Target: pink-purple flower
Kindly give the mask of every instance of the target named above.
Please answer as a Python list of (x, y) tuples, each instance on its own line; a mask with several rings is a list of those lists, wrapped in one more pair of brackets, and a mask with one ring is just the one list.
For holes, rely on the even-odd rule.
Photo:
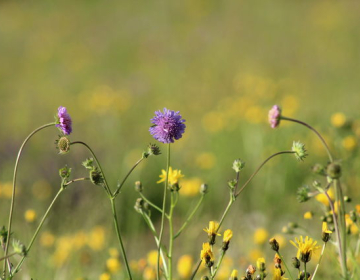
[(58, 116), (57, 114), (58, 119), (57, 122), (56, 127), (60, 128), (63, 133), (63, 134), (68, 135), (72, 132), (72, 121), (70, 116), (67, 112), (67, 109), (64, 107), (60, 106), (58, 109)]
[(270, 111), (269, 112), (268, 116), (269, 122), (272, 128), (276, 128), (280, 123), (281, 115), (281, 109), (278, 105), (274, 105)]
[(159, 111), (161, 110), (155, 112), (155, 117), (150, 120), (154, 125), (151, 126), (149, 130), (151, 135), (157, 140), (163, 143), (174, 143), (174, 140), (180, 139), (185, 131), (186, 127), (184, 123), (185, 121), (179, 113), (181, 112), (177, 111), (177, 112), (164, 108), (163, 112)]

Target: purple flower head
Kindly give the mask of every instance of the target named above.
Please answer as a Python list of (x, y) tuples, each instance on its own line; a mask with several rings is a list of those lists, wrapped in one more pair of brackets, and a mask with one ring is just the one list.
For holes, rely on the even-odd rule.
[(62, 132), (66, 135), (69, 135), (72, 131), (72, 121), (70, 116), (67, 112), (67, 109), (64, 107), (60, 106), (58, 109), (57, 122), (56, 127), (60, 128)]
[(173, 143), (175, 138), (176, 141), (181, 138), (184, 132), (186, 127), (184, 123), (185, 121), (179, 113), (181, 112), (177, 111), (177, 112), (164, 108), (163, 112), (159, 111), (155, 111), (155, 117), (150, 120), (154, 125), (151, 126), (149, 130), (151, 135), (157, 140), (163, 143)]
[(281, 109), (278, 105), (274, 105), (270, 111), (269, 112), (268, 116), (269, 122), (272, 128), (276, 128), (280, 123), (281, 115)]

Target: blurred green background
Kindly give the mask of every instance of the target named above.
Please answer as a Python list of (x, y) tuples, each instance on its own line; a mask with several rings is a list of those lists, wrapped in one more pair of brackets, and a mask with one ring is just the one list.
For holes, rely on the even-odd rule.
[[(265, 256), (271, 272), (273, 254), (265, 241), (252, 240), (258, 229), (265, 229), (267, 238), (281, 233), (281, 228), (290, 221), (302, 224), (315, 239), (319, 238), (321, 205), (314, 202), (299, 205), (296, 200), (296, 189), (304, 184), (310, 184), (315, 177), (308, 172), (317, 161), (326, 165), (327, 159), (319, 141), (304, 127), (286, 123), (274, 130), (267, 124), (267, 113), (273, 104), (280, 104), (284, 114), (310, 123), (323, 133), (336, 157), (342, 160), (345, 192), (354, 199), (349, 209), (358, 201), (359, 163), (357, 145), (360, 132), (359, 106), (360, 70), (360, 3), (355, 1), (303, 1), (299, 2), (201, 1), (66, 1), (0, 1), (0, 112), (1, 118), (0, 141), (0, 225), (6, 225), (9, 206), (9, 189), (17, 152), (23, 140), (34, 129), (53, 120), (59, 106), (66, 106), (73, 120), (72, 141), (84, 141), (94, 149), (113, 189), (140, 156), (149, 142), (154, 142), (148, 131), (154, 112), (165, 107), (181, 112), (187, 126), (184, 137), (173, 145), (171, 166), (185, 174), (184, 186), (197, 189), (205, 181), (211, 189), (200, 210), (188, 228), (175, 243), (175, 260), (188, 253), (196, 260), (206, 236), (203, 230), (210, 220), (219, 220), (228, 200), (227, 182), (235, 177), (231, 165), (237, 157), (247, 162), (240, 179), (243, 183), (261, 162), (272, 153), (290, 149), (294, 139), (305, 143), (310, 155), (303, 163), (290, 156), (275, 159), (264, 168), (238, 199), (224, 223), (224, 229), (232, 227), (235, 237), (227, 266), (242, 271), (260, 255)], [(107, 270), (108, 249), (118, 246), (112, 226), (110, 204), (102, 189), (86, 182), (73, 185), (60, 197), (23, 269), (23, 273), (37, 279), (96, 279)], [(89, 154), (84, 148), (75, 145), (67, 155), (58, 156), (54, 143), (59, 133), (54, 127), (36, 134), (26, 147), (20, 164), (15, 212), (14, 236), (27, 244), (39, 220), (59, 187), (58, 169), (66, 164), (73, 168), (73, 177), (87, 176), (81, 163)], [(150, 265), (146, 255), (155, 248), (155, 242), (141, 217), (133, 208), (137, 195), (132, 186), (137, 179), (142, 181), (148, 197), (160, 206), (163, 186), (156, 184), (159, 175), (166, 166), (165, 145), (159, 144), (165, 152), (160, 156), (147, 159), (130, 177), (117, 201), (119, 214), (127, 251), (139, 278), (152, 277), (143, 273), (143, 268)], [(198, 199), (197, 191), (190, 191), (189, 195), (181, 195), (175, 224), (178, 228)], [(31, 208), (38, 214), (34, 222), (27, 222), (23, 213)], [(308, 210), (319, 214), (311, 221), (304, 220), (303, 215)], [(123, 268), (114, 274), (114, 279), (121, 277)], [(289, 248), (289, 260), (295, 253), (295, 248)], [(153, 212), (153, 217), (157, 226), (160, 218)]]

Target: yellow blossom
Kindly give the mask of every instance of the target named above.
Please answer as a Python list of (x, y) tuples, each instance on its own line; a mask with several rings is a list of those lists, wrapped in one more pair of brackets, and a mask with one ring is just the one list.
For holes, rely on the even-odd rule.
[(229, 242), (231, 239), (233, 235), (233, 232), (229, 229), (228, 229), (224, 232), (223, 237), (223, 242)]
[(231, 274), (230, 277), (231, 280), (239, 279), (237, 278), (238, 276), (238, 271), (234, 269)]
[(304, 219), (308, 219), (309, 220), (313, 218), (313, 213), (311, 211), (307, 211), (309, 212), (304, 213)]
[(201, 169), (203, 169), (208, 170), (213, 168), (216, 162), (216, 157), (213, 153), (207, 152), (203, 152), (196, 157), (195, 162), (197, 166)]
[(204, 229), (205, 232), (207, 232), (209, 237), (216, 235), (221, 236), (219, 235), (222, 235), (217, 232), (219, 227), (219, 223), (218, 223), (214, 221), (210, 221), (209, 223), (209, 227)]
[(211, 247), (209, 243), (203, 243), (203, 249), (201, 251), (200, 257), (203, 262), (203, 264), (207, 264), (214, 261), (214, 258), (213, 253)]
[(311, 259), (312, 253), (320, 248), (320, 246), (317, 246), (317, 241), (315, 241), (307, 236), (306, 236), (304, 240), (302, 236), (300, 236), (300, 239), (295, 238), (296, 243), (291, 240), (290, 241), (291, 244), (295, 246), (298, 250), (297, 254), (297, 258), (301, 260), (301, 261), (305, 263), (310, 261)]
[(193, 259), (190, 255), (184, 255), (180, 257), (177, 264), (177, 270), (180, 277), (188, 279), (191, 275), (192, 271)]
[[(326, 195), (322, 193), (319, 194), (315, 196), (316, 200), (323, 204), (324, 205), (328, 207), (329, 207), (329, 203), (328, 199)], [(332, 188), (330, 188), (327, 193), (328, 193), (329, 196), (332, 201), (334, 201), (334, 192)]]
[(351, 135), (347, 136), (342, 140), (342, 145), (347, 151), (351, 151), (354, 150), (357, 144), (357, 141), (355, 137)]
[(102, 273), (99, 278), (99, 280), (110, 280), (111, 279), (111, 275), (108, 273)]
[(26, 221), (30, 223), (34, 222), (36, 218), (37, 215), (36, 214), (35, 210), (31, 209), (29, 209), (25, 212), (24, 216)]
[(156, 273), (154, 269), (155, 268), (150, 267), (146, 267), (144, 270), (143, 275), (143, 279), (146, 280), (152, 280), (156, 279)]
[(355, 207), (357, 213), (360, 214), (360, 204), (357, 204)]
[(346, 117), (343, 113), (339, 112), (334, 114), (331, 117), (331, 124), (335, 127), (339, 128), (343, 126), (346, 122)]
[(120, 261), (116, 258), (110, 257), (112, 258), (109, 258), (106, 262), (106, 266), (109, 272), (111, 273), (115, 273), (120, 270), (121, 266)]
[(255, 231), (254, 236), (254, 243), (257, 244), (264, 244), (268, 239), (269, 234), (267, 230), (263, 228), (259, 228)]
[(324, 242), (328, 242), (330, 238), (330, 233), (331, 235), (332, 231), (328, 229), (327, 224), (328, 223), (324, 222), (322, 224), (322, 239)]
[(283, 274), (283, 270), (282, 272), (281, 268), (276, 268), (274, 269), (273, 280), (282, 280), (289, 279), (282, 276)]
[[(149, 266), (155, 267), (157, 266), (158, 252), (157, 250), (151, 250), (147, 255), (147, 262)], [(160, 264), (162, 264), (162, 260), (160, 257)]]
[(114, 258), (119, 258), (120, 254), (119, 256), (119, 252), (117, 248), (112, 247), (112, 249), (111, 247), (108, 251), (110, 256)]
[(180, 195), (187, 196), (194, 196), (199, 194), (201, 184), (203, 183), (201, 179), (197, 178), (192, 178), (188, 179), (185, 179), (181, 181), (181, 187), (180, 192), (179, 190)]
[(257, 262), (257, 266), (258, 270), (263, 271), (265, 271), (265, 260), (262, 256), (261, 258), (258, 258), (256, 264)]
[(88, 237), (88, 240), (87, 240), (89, 247), (95, 251), (99, 251), (103, 249), (105, 242), (105, 230), (102, 226), (98, 226), (94, 228), (93, 228)]
[[(172, 167), (169, 167), (168, 182), (171, 185), (177, 184), (180, 178), (185, 177), (183, 176), (185, 175), (181, 174), (181, 170), (176, 170), (178, 169), (173, 170)], [(157, 183), (165, 182), (167, 175), (167, 174), (166, 170), (162, 170), (162, 173), (159, 177), (161, 178)]]

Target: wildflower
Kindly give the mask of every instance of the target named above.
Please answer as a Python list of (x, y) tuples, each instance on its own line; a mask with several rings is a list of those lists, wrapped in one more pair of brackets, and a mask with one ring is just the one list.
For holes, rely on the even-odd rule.
[(207, 152), (203, 152), (196, 157), (195, 162), (197, 166), (201, 169), (208, 170), (212, 169), (215, 165), (216, 161), (216, 157), (213, 153)]
[(145, 153), (143, 154), (145, 158), (146, 158), (151, 155), (159, 155), (161, 154), (161, 150), (160, 149), (156, 144), (151, 144), (151, 142), (148, 146), (147, 152), (143, 152)]
[(281, 267), (282, 260), (279, 254), (277, 252), (274, 257), (274, 261), (275, 267)]
[(195, 178), (186, 179), (182, 180), (181, 185), (181, 189), (180, 194), (184, 196), (190, 196), (188, 197), (195, 196), (199, 193), (199, 189), (202, 183), (202, 180), (199, 178), (193, 177)]
[(245, 162), (240, 159), (236, 159), (233, 163), (233, 167), (232, 167), (235, 171), (236, 172), (238, 173), (239, 172), (245, 167)]
[(300, 236), (300, 239), (295, 238), (296, 243), (291, 240), (289, 242), (297, 248), (298, 248), (297, 257), (299, 259), (303, 262), (305, 263), (310, 262), (313, 251), (315, 251), (320, 248), (320, 246), (316, 246), (317, 242), (307, 236), (306, 236), (304, 240), (302, 236)]
[(336, 179), (340, 178), (341, 174), (341, 166), (339, 164), (335, 163), (331, 163), (327, 166), (327, 170), (326, 171), (328, 176), (332, 179)]
[(146, 267), (144, 270), (143, 275), (143, 279), (147, 280), (151, 280), (156, 279), (156, 273), (153, 267)]
[(274, 269), (273, 280), (282, 280), (289, 279), (284, 277), (283, 276), (285, 272), (280, 269), (282, 268), (276, 268)]
[(104, 183), (104, 178), (102, 173), (99, 169), (98, 167), (93, 167), (93, 168), (90, 172), (90, 179), (92, 183), (96, 185), (100, 185)]
[[(168, 182), (170, 185), (174, 185), (178, 183), (180, 178), (185, 177), (183, 176), (185, 175), (181, 174), (181, 170), (176, 170), (178, 169), (173, 170), (172, 167), (169, 167), (168, 178)], [(161, 178), (157, 183), (165, 182), (167, 175), (167, 174), (166, 170), (162, 170), (162, 174), (158, 176)]]
[(213, 253), (211, 247), (209, 243), (203, 243), (203, 249), (201, 251), (200, 257), (203, 263), (204, 264), (208, 267), (212, 267), (214, 263), (214, 258)]
[(256, 269), (253, 265), (249, 265), (247, 269), (246, 268), (246, 273), (247, 275), (251, 275), (255, 274), (256, 270)]
[(297, 257), (293, 257), (292, 259), (292, 263), (294, 267), (294, 268), (299, 269), (300, 267), (300, 262), (298, 258)]
[(92, 250), (97, 251), (101, 251), (103, 248), (105, 243), (106, 237), (105, 239), (106, 234), (105, 229), (101, 226), (97, 226), (93, 228), (89, 235), (88, 240), (88, 245)]
[(110, 257), (112, 258), (109, 258), (106, 262), (106, 266), (109, 272), (111, 273), (115, 273), (120, 270), (121, 266), (120, 261), (119, 262), (118, 258)]
[(35, 210), (31, 209), (29, 209), (25, 212), (24, 216), (26, 221), (30, 223), (34, 222), (36, 218), (36, 214)]
[(60, 128), (60, 130), (64, 133), (62, 134), (69, 135), (72, 131), (72, 121), (70, 116), (67, 112), (67, 109), (64, 107), (60, 106), (58, 109), (57, 121), (56, 122), (56, 127)]
[(231, 274), (229, 280), (238, 280), (238, 271), (234, 269)]
[[(148, 265), (155, 268), (156, 267), (157, 267), (158, 251), (156, 250), (151, 250), (147, 255), (147, 259)], [(162, 259), (160, 257), (160, 264), (162, 263)]]
[(331, 117), (331, 123), (334, 127), (339, 128), (345, 125), (346, 121), (346, 117), (343, 113), (339, 112), (334, 114)]
[(326, 175), (325, 168), (322, 164), (316, 163), (312, 168), (312, 172), (319, 175)]
[(55, 148), (59, 149), (59, 154), (65, 154), (69, 152), (70, 148), (70, 140), (65, 136), (61, 136), (57, 141), (56, 139), (55, 144), (58, 146)]
[[(316, 194), (315, 199), (324, 205), (328, 207), (329, 207), (329, 201), (327, 197), (324, 193), (321, 193), (317, 195)], [(328, 195), (333, 202), (334, 199), (334, 192), (332, 188), (330, 188), (327, 192)]]
[(254, 243), (257, 244), (261, 244), (265, 243), (268, 238), (269, 234), (267, 230), (263, 228), (259, 228), (255, 231), (254, 236)]
[(106, 273), (102, 273), (99, 277), (99, 280), (110, 280), (111, 279), (111, 275), (110, 274), (105, 272)]
[(174, 143), (174, 140), (179, 140), (184, 132), (186, 127), (184, 123), (185, 121), (179, 113), (179, 111), (176, 112), (168, 109), (164, 108), (163, 113), (160, 111), (155, 111), (155, 117), (150, 120), (154, 125), (151, 126), (149, 130), (151, 135), (157, 140), (163, 143)]
[(272, 128), (276, 128), (280, 123), (281, 115), (281, 109), (278, 105), (274, 105), (270, 111), (269, 112), (268, 116), (269, 122)]
[(229, 229), (228, 229), (224, 232), (223, 237), (223, 244), (222, 248), (225, 252), (229, 247), (229, 244), (231, 239), (233, 235), (233, 232)]
[(208, 185), (206, 184), (202, 184), (200, 187), (200, 193), (202, 194), (206, 194), (208, 190)]
[(18, 240), (13, 240), (13, 246), (14, 252), (15, 252), (20, 255), (22, 256), (26, 256), (27, 252), (25, 245), (23, 244)]
[(54, 244), (55, 240), (55, 236), (51, 233), (48, 231), (46, 231), (42, 233), (40, 240), (40, 244), (44, 247), (50, 247)]
[(269, 241), (269, 245), (270, 244), (272, 249), (277, 252), (279, 251), (279, 244), (275, 238), (271, 238)]
[(222, 235), (217, 232), (219, 228), (219, 224), (218, 223), (214, 221), (210, 221), (209, 223), (209, 227), (204, 229), (204, 231), (208, 233), (209, 241), (209, 242), (211, 245), (215, 244), (215, 239), (218, 234), (218, 236)]
[(332, 231), (328, 229), (327, 224), (328, 223), (324, 222), (322, 224), (322, 239), (324, 242), (328, 242), (330, 239), (330, 235), (332, 232)]
[(264, 272), (266, 270), (265, 263), (265, 259), (263, 258), (258, 258), (257, 261), (257, 268), (262, 272)]
[(119, 258), (120, 256), (118, 251), (119, 250), (113, 247), (111, 248), (109, 248), (108, 253), (109, 251), (109, 255), (113, 258)]
[(60, 169), (59, 170), (59, 176), (64, 179), (68, 179), (70, 177), (71, 173), (71, 168), (69, 168), (66, 166)]
[(296, 158), (300, 161), (301, 161), (308, 155), (304, 144), (298, 141), (295, 141), (293, 142), (292, 151), (296, 152), (294, 153)]
[(304, 213), (304, 219), (306, 219), (311, 220), (313, 217), (313, 213), (310, 211), (306, 211), (308, 212)]
[(190, 278), (192, 271), (193, 258), (189, 255), (184, 255), (180, 257), (177, 264), (177, 268), (179, 276), (186, 279)]
[(346, 150), (350, 151), (354, 150), (355, 146), (356, 148), (357, 143), (356, 138), (353, 136), (352, 135), (345, 137), (342, 141), (342, 145)]
[(140, 181), (136, 181), (135, 184), (135, 190), (138, 192), (142, 192), (143, 188), (142, 187), (142, 183)]

